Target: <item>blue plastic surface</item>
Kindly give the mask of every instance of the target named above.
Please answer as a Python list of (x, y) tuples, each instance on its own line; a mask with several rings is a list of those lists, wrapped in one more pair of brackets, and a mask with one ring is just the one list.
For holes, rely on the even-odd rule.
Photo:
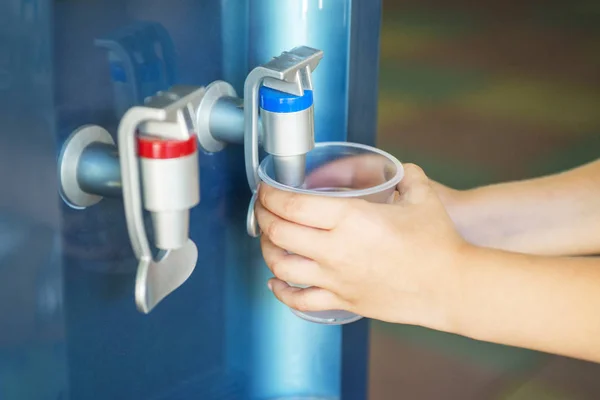
[(290, 113), (302, 111), (307, 109), (313, 105), (313, 90), (305, 90), (303, 96), (298, 96), (273, 89), (262, 85), (259, 91), (259, 100), (260, 108), (266, 111), (278, 113)]
[[(377, 75), (368, 73), (357, 79), (350, 56), (356, 27), (362, 26), (357, 54), (377, 47), (379, 25), (376, 20), (355, 24), (354, 2), (335, 0), (307, 2), (300, 0), (179, 0), (125, 0), (57, 1), (19, 0), (0, 3), (0, 216), (0, 328), (0, 358), (0, 399), (5, 400), (146, 400), (181, 399), (256, 400), (296, 396), (317, 396), (348, 400), (366, 399), (367, 321), (341, 328), (316, 325), (297, 318), (269, 292), (265, 284), (270, 275), (261, 256), (258, 240), (249, 238), (244, 229), (249, 198), (241, 146), (229, 146), (219, 154), (200, 153), (201, 203), (192, 210), (190, 233), (200, 252), (199, 264), (189, 280), (148, 315), (139, 314), (132, 299), (136, 264), (128, 239), (121, 200), (109, 199), (82, 211), (65, 206), (58, 193), (57, 160), (63, 143), (73, 130), (85, 124), (98, 124), (115, 134), (121, 111), (143, 101), (143, 96), (174, 84), (204, 85), (219, 79), (231, 81), (240, 95), (243, 91), (243, 79), (250, 69), (285, 50), (302, 44), (325, 50), (325, 55), (313, 76), (316, 140), (344, 140), (347, 133), (357, 129), (347, 110), (369, 109), (377, 87)], [(375, 112), (362, 113), (360, 134), (352, 140), (371, 142), (375, 135)], [(365, 58), (361, 63), (376, 67), (376, 58)], [(361, 88), (361, 97), (350, 96), (354, 88)], [(372, 5), (376, 11), (380, 1), (355, 3)], [(98, 46), (99, 38), (113, 47)]]

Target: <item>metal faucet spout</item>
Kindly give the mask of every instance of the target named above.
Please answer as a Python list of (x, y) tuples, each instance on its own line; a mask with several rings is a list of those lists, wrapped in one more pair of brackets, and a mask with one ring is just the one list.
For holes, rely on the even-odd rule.
[(295, 156), (273, 156), (273, 163), (276, 180), (285, 185), (293, 187), (299, 187), (303, 185), (305, 179), (306, 159), (306, 154), (302, 154)]

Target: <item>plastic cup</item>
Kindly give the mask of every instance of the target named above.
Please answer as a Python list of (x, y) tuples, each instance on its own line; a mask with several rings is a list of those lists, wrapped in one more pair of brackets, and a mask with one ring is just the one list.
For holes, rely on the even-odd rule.
[[(262, 182), (278, 189), (299, 193), (342, 198), (358, 198), (377, 203), (391, 203), (394, 199), (397, 184), (401, 181), (404, 175), (402, 164), (393, 156), (379, 149), (365, 145), (347, 142), (323, 142), (317, 144), (306, 156), (306, 177), (304, 185), (298, 188), (284, 185), (276, 181), (272, 157), (268, 156), (262, 161), (259, 167), (258, 174)], [(363, 317), (346, 311), (336, 310), (313, 312), (302, 312), (291, 309), (296, 315), (308, 321), (323, 324), (336, 325), (352, 323)], [(302, 286), (289, 283), (294, 286)]]

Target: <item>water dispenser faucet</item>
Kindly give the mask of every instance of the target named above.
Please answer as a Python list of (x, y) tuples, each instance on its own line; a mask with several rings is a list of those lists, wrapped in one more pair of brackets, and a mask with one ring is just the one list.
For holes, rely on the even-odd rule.
[[(61, 194), (67, 203), (81, 210), (98, 203), (104, 196), (114, 196), (120, 189), (123, 199), (127, 228), (132, 249), (138, 262), (134, 293), (137, 308), (144, 313), (148, 313), (161, 301), (185, 282), (194, 270), (198, 259), (198, 250), (195, 243), (189, 238), (189, 211), (200, 202), (197, 141), (194, 129), (193, 113), (205, 92), (205, 88), (178, 86), (164, 92), (159, 92), (147, 100), (144, 105), (129, 108), (120, 121), (118, 129), (118, 153), (110, 134), (103, 127), (88, 125), (77, 129), (64, 144), (60, 161)], [(143, 215), (144, 209), (150, 213), (154, 235), (154, 245), (159, 251), (155, 255), (146, 232)]]
[(254, 193), (259, 182), (257, 171), (259, 166), (258, 149), (259, 135), (258, 131), (259, 103), (263, 130), (262, 144), (265, 151), (274, 156), (274, 162), (277, 178), (281, 183), (291, 186), (300, 186), (304, 183), (305, 156), (314, 146), (313, 90), (311, 73), (317, 66), (323, 55), (322, 51), (303, 46), (295, 48), (288, 52), (284, 52), (267, 63), (252, 70), (244, 82), (244, 137), (246, 172), (250, 188)]
[(265, 151), (274, 157), (277, 176), (280, 182), (292, 186), (299, 186), (304, 182), (305, 156), (314, 146), (313, 88), (312, 75), (323, 56), (323, 51), (305, 46), (300, 46), (285, 52), (266, 63), (253, 69), (246, 78), (244, 86), (244, 98), (240, 100), (231, 85), (223, 81), (216, 81), (207, 86), (205, 95), (199, 105), (196, 115), (197, 132), (200, 145), (205, 151), (214, 152), (222, 150), (228, 143), (243, 144), (245, 148), (245, 162), (247, 178), (251, 191), (255, 193), (259, 180), (257, 171), (259, 164), (259, 142)]
[(300, 46), (284, 52), (267, 63), (254, 68), (246, 78), (244, 86), (244, 100), (238, 99), (235, 91), (231, 85), (222, 81), (216, 81), (207, 86), (205, 95), (198, 106), (196, 116), (196, 126), (200, 145), (205, 151), (214, 152), (220, 151), (229, 143), (243, 143), (245, 152), (245, 164), (248, 183), (253, 195), (249, 208), (248, 233), (252, 236), (258, 236), (256, 225), (253, 219), (253, 210), (259, 179), (258, 175), (259, 159), (259, 142), (267, 153), (273, 156), (276, 179), (283, 184), (294, 187), (300, 186), (304, 183), (306, 164), (306, 155), (315, 145), (314, 130), (312, 73), (317, 67), (323, 56), (323, 51), (305, 46)]
[[(259, 106), (263, 129), (265, 133), (263, 137), (263, 147), (265, 151), (273, 156), (276, 177), (278, 181), (288, 186), (297, 187), (302, 185), (304, 181), (306, 153), (314, 148), (313, 91), (305, 88), (303, 96), (298, 96), (267, 87), (262, 85), (259, 91)], [(246, 169), (252, 171), (252, 165)]]

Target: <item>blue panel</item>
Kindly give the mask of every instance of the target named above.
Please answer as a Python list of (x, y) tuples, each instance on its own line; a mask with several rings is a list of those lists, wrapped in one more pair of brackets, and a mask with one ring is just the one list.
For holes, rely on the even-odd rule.
[[(325, 55), (313, 75), (315, 122), (315, 137), (317, 141), (346, 140), (348, 87), (348, 60), (350, 25), (350, 1), (299, 1), (251, 0), (249, 57), (251, 67), (269, 61), (272, 56), (299, 45), (306, 45), (323, 50)], [(339, 398), (341, 391), (341, 374), (342, 328), (338, 326), (321, 326), (299, 319), (275, 300), (264, 284), (271, 275), (262, 262), (257, 262), (255, 275), (252, 282), (255, 292), (260, 295), (253, 306), (253, 340), (251, 344), (253, 354), (251, 366), (259, 374), (252, 379), (251, 394), (257, 398), (275, 398), (279, 396), (306, 395)], [(268, 355), (275, 355), (282, 358), (276, 362), (269, 361)]]
[[(352, 98), (353, 89), (372, 100), (377, 76), (372, 74), (359, 83), (356, 75), (377, 62), (356, 63), (355, 51), (363, 52), (377, 41), (378, 20), (358, 47), (350, 44), (356, 26), (366, 27), (350, 8), (351, 0), (216, 0), (206, 1), (184, 0), (25, 0), (0, 3), (0, 264), (0, 390), (1, 400), (129, 399), (256, 399), (307, 395), (334, 398), (364, 398), (366, 383), (366, 323), (358, 323), (346, 328), (316, 325), (297, 318), (265, 288), (269, 273), (261, 257), (258, 241), (248, 238), (244, 225), (249, 198), (241, 146), (230, 146), (218, 154), (200, 154), (201, 202), (191, 213), (191, 236), (198, 246), (201, 260), (191, 278), (147, 316), (134, 309), (133, 288), (136, 263), (129, 244), (121, 199), (107, 199), (83, 211), (68, 207), (58, 195), (57, 160), (62, 144), (73, 130), (85, 124), (101, 125), (114, 135), (120, 118), (129, 107), (143, 103), (144, 98), (173, 84), (203, 85), (218, 79), (229, 80), (240, 94), (249, 69), (294, 46), (306, 45), (325, 50), (325, 56), (314, 75), (316, 140), (343, 140), (359, 125), (347, 112), (359, 106)], [(367, 128), (376, 116), (374, 110), (363, 115)], [(352, 139), (369, 142), (373, 137)]]
[[(224, 273), (225, 186), (230, 180), (219, 171), (224, 171), (225, 154), (200, 157), (202, 202), (192, 212), (191, 237), (198, 245), (202, 260), (189, 281), (148, 315), (142, 315), (135, 308), (132, 295), (136, 262), (132, 255), (125, 226), (122, 201), (107, 199), (83, 212), (62, 205), (64, 289), (70, 392), (72, 399), (160, 399), (193, 394), (212, 393), (214, 397), (232, 390), (242, 393), (243, 387), (224, 365), (225, 346), (223, 336), (226, 316), (221, 297)], [(166, 5), (163, 1), (62, 1), (55, 4), (54, 59), (56, 70), (54, 89), (58, 145), (76, 127), (89, 123), (101, 125), (115, 133), (118, 119), (126, 108), (141, 103), (145, 97), (174, 83), (204, 84), (221, 77), (220, 6), (217, 2), (180, 1)], [(114, 64), (123, 67), (127, 79), (115, 79)]]
[(380, 32), (382, 12), (382, 0), (371, 0), (367, 2), (356, 0), (352, 0), (352, 25), (350, 43), (348, 91), (348, 140), (373, 146), (376, 144), (379, 76)]
[(60, 238), (61, 219), (59, 199), (56, 195), (57, 184), (55, 151), (56, 147), (56, 133), (53, 91), (52, 26), (50, 4), (33, 1), (0, 2), (0, 258), (0, 399), (62, 399), (67, 395), (66, 323), (63, 308), (63, 266), (61, 260), (63, 248)]
[[(348, 140), (373, 146), (376, 144), (378, 91), (379, 50), (382, 9), (382, 0), (371, 0), (367, 2), (359, 0), (352, 0), (352, 8), (349, 67), (348, 126)], [(342, 361), (342, 399), (347, 400), (359, 400), (366, 399), (368, 394), (367, 381), (368, 374), (369, 324), (368, 319), (364, 319), (343, 328)]]

